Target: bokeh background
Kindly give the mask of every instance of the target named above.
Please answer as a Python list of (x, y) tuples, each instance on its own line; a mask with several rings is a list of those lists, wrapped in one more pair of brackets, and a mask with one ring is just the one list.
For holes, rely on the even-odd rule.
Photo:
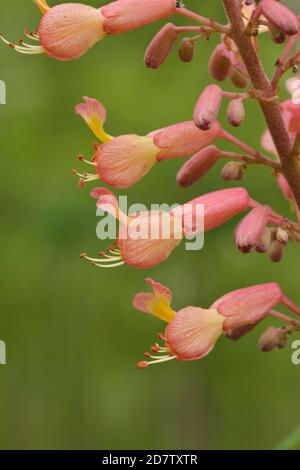
[[(287, 294), (300, 303), (299, 284), (299, 247), (290, 245), (281, 264), (274, 265), (263, 255), (241, 255), (234, 246), (232, 235), (237, 219), (206, 235), (204, 251), (186, 252), (182, 244), (167, 262), (145, 273), (124, 267), (113, 270), (99, 270), (79, 260), (79, 253), (83, 251), (95, 254), (106, 245), (96, 238), (95, 202), (89, 196), (89, 187), (81, 191), (71, 169), (82, 165), (75, 159), (79, 152), (91, 157), (93, 136), (72, 110), (84, 94), (100, 99), (108, 109), (107, 130), (114, 135), (132, 133), (144, 134), (154, 129), (191, 118), (192, 109), (201, 90), (210, 80), (207, 70), (208, 59), (217, 38), (199, 44), (196, 58), (192, 64), (180, 64), (175, 50), (166, 64), (156, 71), (146, 69), (143, 64), (144, 50), (160, 25), (156, 24), (128, 34), (106, 39), (78, 61), (62, 63), (40, 56), (23, 56), (2, 45), (0, 49), (0, 78), (7, 83), (7, 105), (0, 107), (1, 182), (0, 187), (1, 221), (1, 313), (0, 336), (7, 344), (7, 365), (0, 367), (0, 448), (5, 449), (164, 449), (252, 449), (271, 448), (299, 423), (300, 368), (291, 364), (291, 348), (263, 355), (257, 348), (257, 341), (267, 322), (238, 343), (221, 338), (212, 354), (202, 361), (190, 363), (170, 363), (139, 371), (135, 365), (163, 327), (159, 320), (139, 314), (131, 305), (132, 295), (146, 288), (144, 277), (150, 276), (170, 287), (174, 293), (174, 309), (189, 305), (208, 306), (224, 292), (255, 283), (279, 281)], [(138, 184), (126, 191), (130, 203), (181, 203), (205, 192), (230, 186), (219, 178), (220, 166), (189, 190), (177, 187), (175, 175), (183, 161), (171, 161), (157, 166)], [(16, 42), (25, 27), (33, 29), (38, 25), (40, 15), (31, 0), (1, 0), (1, 32)], [(268, 170), (261, 168), (250, 168), (243, 182), (254, 198), (272, 204), (277, 210), (288, 214), (289, 209)], [(247, 106), (247, 121), (236, 134), (258, 147), (264, 125), (256, 104), (252, 103)], [(220, 0), (208, 1), (186, 0), (187, 6), (224, 22), (224, 15)], [(268, 71), (272, 71), (281, 46), (275, 46), (267, 36), (261, 38), (261, 54)], [(104, 1), (88, 0), (89, 5), (101, 6)], [(291, 4), (300, 12), (297, 0)]]

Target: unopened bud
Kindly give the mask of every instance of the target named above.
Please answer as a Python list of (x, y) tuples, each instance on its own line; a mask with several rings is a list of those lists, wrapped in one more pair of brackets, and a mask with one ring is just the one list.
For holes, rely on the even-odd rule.
[(291, 36), (298, 33), (300, 29), (299, 21), (297, 17), (289, 8), (282, 4), (278, 1), (274, 0), (262, 0), (259, 5), (262, 13), (269, 22), (273, 26), (283, 33)]
[(209, 146), (202, 150), (201, 150), (192, 156), (181, 168), (177, 175), (177, 181), (180, 186), (185, 188), (189, 187), (205, 175), (215, 164), (218, 160), (220, 156), (220, 152), (217, 147), (213, 146)]
[(144, 59), (145, 65), (150, 68), (157, 68), (164, 63), (171, 51), (176, 41), (177, 37), (176, 27), (171, 23), (167, 23), (154, 37), (150, 43), (146, 51)]
[(231, 75), (231, 80), (234, 85), (238, 88), (242, 89), (247, 88), (249, 81), (246, 70), (242, 65), (238, 64), (233, 67)]
[(269, 257), (272, 262), (280, 262), (283, 257), (284, 253), (284, 249), (283, 244), (276, 240), (272, 242), (269, 249)]
[(251, 331), (255, 328), (256, 324), (251, 324), (253, 325), (247, 325), (236, 328), (232, 330), (227, 330), (224, 334), (226, 337), (230, 339), (235, 341), (238, 340), (245, 335)]
[(239, 162), (231, 161), (226, 164), (223, 168), (221, 172), (221, 175), (223, 179), (227, 181), (234, 180), (240, 180), (243, 178), (245, 170), (244, 165), (244, 164)]
[(273, 327), (269, 327), (263, 334), (260, 338), (258, 344), (259, 349), (264, 352), (270, 352), (277, 348), (282, 349), (284, 349), (287, 345), (288, 340), (287, 336), (283, 331), (282, 329)]
[(228, 122), (234, 127), (237, 127), (241, 125), (245, 118), (245, 111), (244, 104), (242, 99), (233, 99), (235, 100), (231, 100), (228, 106), (227, 113)]
[(266, 228), (259, 243), (257, 244), (256, 248), (255, 248), (258, 253), (266, 253), (269, 249), (271, 242), (272, 233), (270, 229), (268, 228)]
[(289, 236), (288, 232), (282, 229), (283, 228), (278, 228), (278, 230), (276, 232), (276, 240), (280, 243), (285, 246), (288, 244), (289, 240)]
[(211, 128), (213, 124), (216, 120), (221, 107), (222, 97), (222, 89), (217, 85), (212, 84), (207, 86), (201, 94), (195, 107), (194, 114), (194, 119), (195, 125), (199, 128), (203, 130), (207, 130)]
[(244, 253), (248, 253), (254, 249), (259, 243), (266, 228), (267, 224), (269, 220), (270, 211), (267, 206), (260, 206), (252, 209), (241, 221), (238, 225), (235, 234), (235, 241), (237, 246), (240, 251)]
[(187, 63), (192, 61), (194, 57), (195, 53), (195, 42), (188, 38), (185, 38), (181, 41), (180, 46), (178, 52), (179, 57), (181, 61)]
[(219, 44), (214, 50), (211, 56), (209, 63), (209, 73), (215, 80), (219, 81), (223, 81), (229, 76), (234, 58), (233, 53), (227, 48), (225, 44)]

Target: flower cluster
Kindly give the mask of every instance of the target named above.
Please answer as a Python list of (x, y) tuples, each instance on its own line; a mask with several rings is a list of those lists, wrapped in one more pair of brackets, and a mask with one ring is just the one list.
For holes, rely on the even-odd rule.
[[(177, 175), (177, 183), (185, 189), (196, 183), (221, 161), (226, 161), (220, 174), (225, 181), (241, 181), (248, 167), (256, 164), (268, 167), (276, 177), (281, 191), (296, 214), (296, 220), (277, 213), (273, 208), (254, 200), (243, 187), (233, 187), (204, 194), (172, 210), (145, 211), (129, 216), (123, 212), (114, 193), (103, 185), (92, 189), (91, 196), (96, 199), (97, 207), (112, 214), (119, 222), (119, 233), (113, 245), (95, 259), (83, 253), (81, 257), (102, 268), (119, 266), (125, 264), (134, 268), (149, 269), (166, 260), (185, 237), (197, 231), (198, 214), (196, 208), (199, 203), (204, 209), (203, 232), (213, 229), (242, 213), (248, 211), (238, 223), (234, 232), (235, 245), (243, 253), (268, 253), (271, 260), (277, 262), (282, 260), (284, 249), (290, 241), (300, 243), (300, 118), (299, 79), (289, 79), (286, 84), (292, 98), (284, 102), (280, 97), (280, 79), (290, 70), (297, 73), (300, 57), (297, 42), (300, 37), (300, 18), (279, 0), (222, 0), (229, 21), (223, 25), (190, 10), (178, 0), (117, 0), (98, 8), (76, 3), (64, 3), (50, 8), (45, 0), (34, 0), (42, 15), (41, 23), (34, 32), (25, 31), (25, 37), (32, 39), (32, 45), (21, 40), (17, 45), (0, 36), (2, 40), (16, 51), (27, 54), (44, 54), (54, 59), (65, 61), (78, 59), (97, 43), (109, 36), (129, 32), (150, 23), (176, 15), (191, 20), (192, 25), (178, 25), (168, 22), (156, 34), (146, 49), (144, 62), (147, 67), (156, 69), (163, 65), (179, 40), (178, 54), (181, 61), (187, 63), (193, 61), (197, 43), (215, 34), (219, 35), (219, 43), (212, 52), (208, 66), (209, 73), (214, 81), (202, 90), (189, 120), (151, 131), (145, 135), (127, 134), (113, 137), (104, 130), (107, 113), (104, 105), (94, 98), (86, 97), (75, 108), (75, 113), (82, 117), (98, 140), (94, 147), (94, 153), (89, 160), (79, 155), (80, 161), (91, 168), (90, 172), (74, 170), (82, 187), (88, 182), (102, 183), (114, 188), (124, 189), (136, 184), (157, 164), (175, 158), (190, 157), (182, 166)], [(155, 343), (146, 354), (148, 359), (139, 363), (139, 368), (173, 359), (188, 361), (204, 357), (211, 351), (220, 335), (236, 340), (250, 331), (268, 315), (289, 324), (282, 328), (269, 327), (259, 341), (260, 350), (267, 351), (285, 347), (288, 334), (300, 329), (300, 322), (274, 309), (280, 303), (299, 316), (300, 310), (282, 291), (281, 287), (274, 282), (239, 289), (224, 295), (213, 303), (210, 308), (187, 307), (175, 312), (171, 307), (171, 290), (147, 277), (154, 293), (138, 293), (132, 302), (137, 309), (155, 316), (168, 323), (164, 333), (160, 335), (163, 345)], [(230, 133), (220, 121), (220, 111), (227, 101), (227, 121), (234, 128), (241, 126), (246, 118), (245, 104), (249, 100), (256, 101), (264, 116), (267, 127), (260, 144), (270, 157)], [(259, 57), (259, 33), (269, 34), (275, 44), (284, 44), (284, 50), (276, 62), (273, 78), (267, 78)], [(236, 90), (228, 92), (221, 83), (229, 79)], [(171, 229), (167, 238), (162, 234), (165, 221)], [(231, 152), (221, 149), (224, 140), (232, 146)], [(147, 232), (147, 237), (136, 237), (137, 232)]]

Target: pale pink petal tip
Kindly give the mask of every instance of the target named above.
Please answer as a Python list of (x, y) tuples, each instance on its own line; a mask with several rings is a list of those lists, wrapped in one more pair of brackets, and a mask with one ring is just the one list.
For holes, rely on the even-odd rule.
[(150, 278), (146, 278), (146, 282), (152, 287), (154, 293), (145, 292), (141, 292), (136, 294), (133, 298), (133, 305), (136, 309), (145, 313), (151, 313), (150, 306), (156, 296), (162, 297), (170, 305), (172, 298), (172, 293), (170, 289), (163, 285), (157, 282)]
[(86, 121), (90, 119), (96, 118), (101, 125), (105, 123), (107, 115), (106, 108), (96, 99), (91, 98), (86, 96), (83, 97), (84, 103), (79, 104), (75, 106), (75, 113), (81, 116)]
[(93, 198), (97, 199), (96, 205), (99, 209), (100, 208), (106, 212), (108, 212), (114, 216), (114, 217), (118, 217), (119, 213), (119, 205), (118, 200), (114, 193), (109, 190), (109, 189), (102, 187), (96, 187), (98, 188), (94, 188), (90, 194)]
[(171, 303), (172, 299), (172, 291), (167, 287), (160, 283), (155, 281), (151, 278), (147, 277), (145, 280), (152, 288), (155, 293), (162, 296), (170, 303)]

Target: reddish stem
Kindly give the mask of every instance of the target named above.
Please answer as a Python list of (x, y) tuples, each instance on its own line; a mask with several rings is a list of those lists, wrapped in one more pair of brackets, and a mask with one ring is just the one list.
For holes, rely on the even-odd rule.
[(252, 38), (243, 33), (245, 28), (241, 10), (241, 5), (240, 0), (223, 0), (224, 6), (231, 24), (232, 31), (231, 35), (237, 47), (248, 72), (254, 88), (261, 96), (259, 103), (277, 150), (281, 164), (281, 170), (288, 182), (293, 193), (298, 206), (300, 209), (300, 166), (297, 158), (291, 155), (292, 147), (291, 139), (287, 128), (282, 116), (280, 106), (277, 100), (271, 83), (267, 77), (253, 43)]

